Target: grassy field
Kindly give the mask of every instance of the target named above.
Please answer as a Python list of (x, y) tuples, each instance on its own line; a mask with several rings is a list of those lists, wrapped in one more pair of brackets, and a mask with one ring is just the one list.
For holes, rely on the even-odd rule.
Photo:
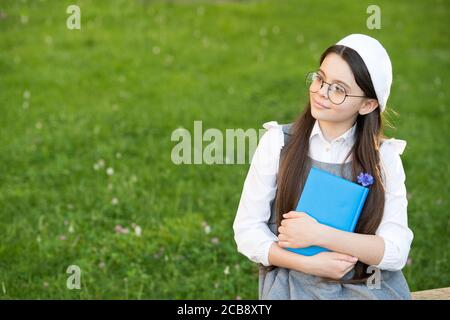
[[(358, 32), (375, 36), (386, 46), (393, 62), (394, 80), (388, 108), (398, 113), (385, 113), (395, 128), (387, 128), (386, 135), (408, 141), (408, 145), (402, 157), (407, 176), (409, 223), (415, 234), (409, 263), (403, 270), (412, 291), (450, 286), (449, 250), (449, 129), (449, 5), (447, 1), (377, 1), (382, 13), (382, 30), (368, 30), (366, 8), (372, 1), (185, 1), (157, 2), (140, 0), (102, 1), (75, 0), (19, 1), (0, 1), (0, 112), (0, 298), (5, 299), (178, 299), (257, 299), (257, 266), (238, 253), (233, 238), (232, 226), (248, 165), (173, 165), (170, 155), (175, 143), (170, 140), (172, 131), (181, 126), (191, 131), (195, 120), (203, 120), (203, 128), (260, 128), (265, 121), (291, 122), (303, 108), (306, 98), (303, 82), (304, 74), (317, 66), (320, 53), (345, 35)], [(66, 7), (75, 3), (81, 7), (81, 30), (68, 30)], [(72, 264), (82, 269), (80, 290), (66, 289), (67, 269)]]

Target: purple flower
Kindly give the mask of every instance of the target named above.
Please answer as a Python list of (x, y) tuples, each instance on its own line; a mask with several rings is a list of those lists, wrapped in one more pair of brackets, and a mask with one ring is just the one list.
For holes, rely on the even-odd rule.
[(360, 184), (365, 187), (373, 184), (374, 180), (372, 176), (368, 173), (364, 173), (362, 172), (358, 175), (357, 180), (357, 182)]

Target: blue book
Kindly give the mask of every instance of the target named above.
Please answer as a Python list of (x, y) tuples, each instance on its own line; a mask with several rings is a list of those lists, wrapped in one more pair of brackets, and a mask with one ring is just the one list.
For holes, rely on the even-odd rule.
[[(306, 181), (300, 198), (295, 211), (304, 212), (316, 219), (320, 223), (341, 230), (350, 232), (354, 231), (361, 212), (369, 192), (368, 188), (361, 185), (332, 174), (316, 167), (312, 166)], [(306, 256), (311, 256), (324, 251), (329, 251), (328, 249), (317, 246), (312, 246), (305, 248), (287, 248), (287, 250)]]

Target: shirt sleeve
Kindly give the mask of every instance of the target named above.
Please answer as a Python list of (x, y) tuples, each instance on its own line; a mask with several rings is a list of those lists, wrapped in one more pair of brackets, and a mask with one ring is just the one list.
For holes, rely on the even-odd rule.
[(408, 228), (407, 209), (408, 203), (405, 182), (406, 178), (401, 158), (400, 156), (403, 152), (406, 146), (406, 141), (392, 138), (383, 143), (380, 148), (380, 155), (383, 180), (385, 184), (385, 202), (383, 218), (375, 234), (384, 239), (385, 245), (384, 254), (382, 260), (377, 267), (382, 269), (394, 271), (403, 269), (407, 261), (413, 237), (413, 232)]
[(262, 136), (252, 158), (249, 170), (245, 180), (237, 212), (233, 225), (235, 243), (236, 241), (238, 251), (254, 262), (269, 266), (268, 258), (270, 246), (279, 239), (270, 230), (267, 223), (270, 217), (271, 211), (270, 203), (275, 197), (277, 187), (276, 181), (280, 151), (284, 144), (284, 138), (281, 125), (274, 121), (264, 123), (263, 127), (268, 129)]

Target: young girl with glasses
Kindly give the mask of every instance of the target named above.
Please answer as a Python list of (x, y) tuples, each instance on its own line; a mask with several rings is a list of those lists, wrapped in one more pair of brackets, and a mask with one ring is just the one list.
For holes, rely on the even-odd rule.
[[(319, 69), (307, 75), (306, 80), (309, 91), (309, 102), (294, 123), (283, 126), (274, 121), (263, 124), (267, 131), (262, 137), (254, 154), (244, 185), (235, 220), (233, 225), (238, 251), (260, 266), (259, 279), (259, 299), (411, 299), (410, 290), (401, 270), (406, 264), (413, 236), (407, 222), (407, 201), (404, 173), (401, 156), (407, 141), (384, 137), (382, 113), (385, 109), (392, 81), (392, 68), (389, 56), (383, 46), (374, 38), (359, 34), (351, 34), (327, 49), (321, 56)], [(312, 165), (354, 182), (360, 172), (368, 172), (374, 179), (354, 232), (345, 232), (320, 223), (306, 213), (294, 211), (309, 172)], [(303, 256), (285, 249), (319, 246), (330, 250), (311, 256)], [(327, 195), (323, 194), (323, 201), (327, 201)]]

